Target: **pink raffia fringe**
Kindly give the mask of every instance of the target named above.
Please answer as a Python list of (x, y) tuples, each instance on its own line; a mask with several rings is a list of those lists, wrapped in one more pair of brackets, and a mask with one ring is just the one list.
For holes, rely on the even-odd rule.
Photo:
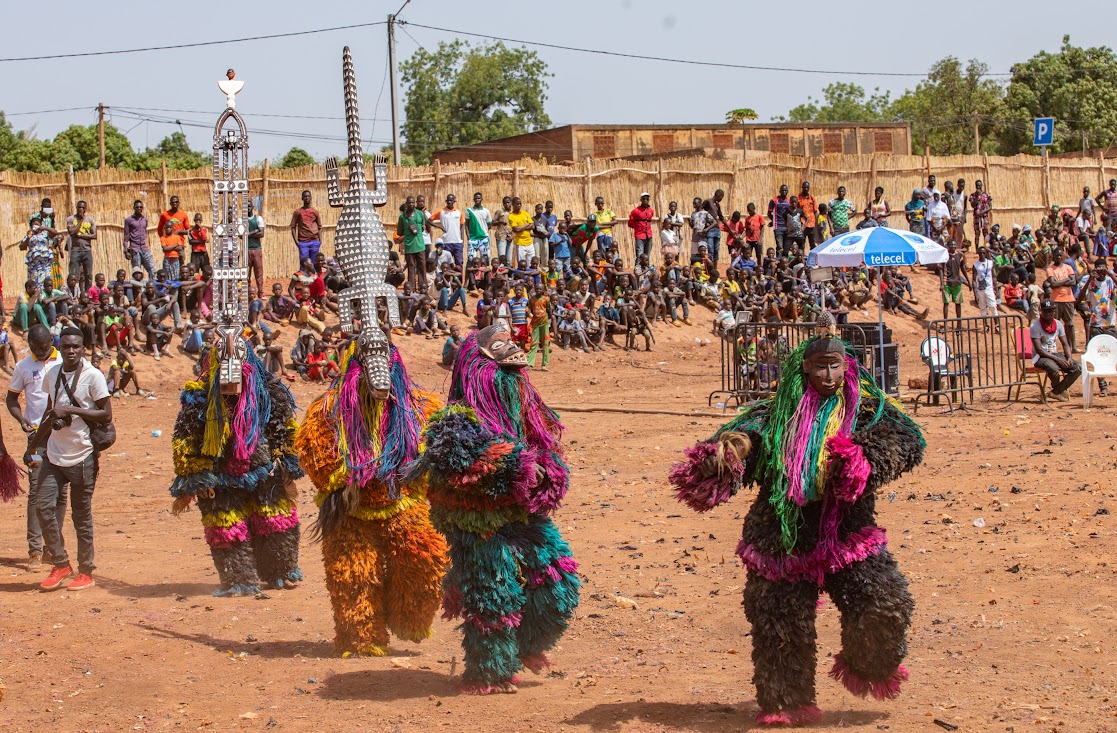
[(808, 724), (818, 722), (822, 717), (822, 712), (816, 705), (809, 705), (793, 710), (769, 712), (760, 711), (756, 717), (756, 723), (763, 725), (787, 725), (791, 726)]
[[(515, 692), (515, 689), (507, 689), (506, 685), (496, 684), (491, 684), (478, 681), (479, 682), (465, 683), (459, 686), (459, 693), (469, 695), (484, 695)], [(513, 687), (521, 682), (519, 676), (514, 676), (505, 684)]]
[(285, 531), (299, 524), (297, 512), (294, 508), (289, 514), (278, 515), (270, 517), (265, 517), (257, 514), (253, 514), (248, 517), (249, 525), (253, 535), (260, 536)]
[(826, 575), (836, 572), (876, 554), (888, 543), (885, 530), (875, 526), (868, 526), (850, 534), (845, 540), (832, 544), (820, 542), (814, 549), (803, 555), (767, 555), (760, 552), (754, 545), (746, 544), (742, 538), (736, 552), (745, 566), (771, 581), (812, 582), (822, 585)]
[(735, 486), (742, 480), (745, 470), (743, 462), (736, 458), (731, 451), (727, 452), (728, 469), (721, 474), (708, 477), (702, 474), (701, 468), (706, 459), (715, 456), (718, 450), (718, 441), (699, 443), (685, 450), (686, 460), (674, 465), (669, 474), (669, 480), (676, 490), (676, 498), (697, 512), (704, 512), (714, 508), (731, 498)]
[(831, 474), (831, 486), (835, 497), (847, 503), (854, 503), (865, 490), (871, 470), (870, 464), (864, 456), (862, 447), (852, 441), (849, 435), (839, 433), (828, 440), (827, 445), (830, 464), (840, 466), (841, 472), (838, 476)]
[(839, 653), (835, 657), (834, 664), (828, 676), (838, 681), (851, 693), (857, 697), (864, 698), (870, 695), (875, 699), (881, 701), (894, 699), (899, 696), (901, 684), (909, 679), (909, 671), (901, 664), (894, 673), (882, 681), (870, 681), (859, 676), (849, 667)]
[(521, 660), (522, 666), (535, 674), (539, 674), (545, 669), (551, 666), (550, 661), (546, 655), (542, 653), (537, 653), (524, 656)]
[(220, 527), (204, 527), (204, 534), (207, 543), (211, 548), (220, 549), (227, 548), (237, 542), (244, 542), (249, 540), (248, 526), (242, 521), (234, 524), (226, 528)]
[(5, 504), (12, 501), (24, 493), (22, 479), (27, 475), (25, 470), (8, 454), (0, 462), (0, 498)]

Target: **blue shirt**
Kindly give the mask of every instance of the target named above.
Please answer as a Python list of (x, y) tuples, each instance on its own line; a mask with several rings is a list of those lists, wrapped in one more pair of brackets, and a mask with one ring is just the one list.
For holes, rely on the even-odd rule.
[(553, 254), (556, 259), (568, 259), (571, 257), (570, 246), (570, 237), (564, 234), (557, 235), (550, 240), (554, 243), (554, 249)]
[(549, 242), (554, 243), (558, 241), (557, 224), (557, 216), (552, 214), (548, 215), (544, 213), (544, 218), (548, 224), (548, 229), (550, 233)]
[(527, 317), (529, 302), (526, 297), (519, 298), (513, 297), (508, 300), (511, 317), (511, 323), (518, 325), (522, 325), (527, 323)]

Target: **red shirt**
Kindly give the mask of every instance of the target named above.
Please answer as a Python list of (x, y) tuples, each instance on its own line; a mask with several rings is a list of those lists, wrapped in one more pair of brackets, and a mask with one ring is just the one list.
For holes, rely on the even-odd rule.
[(205, 226), (197, 229), (192, 228), (189, 232), (189, 238), (193, 240), (197, 240), (201, 243), (192, 243), (192, 252), (207, 252), (208, 232)]
[(732, 238), (742, 235), (745, 231), (745, 221), (741, 218), (735, 223), (730, 219), (720, 225), (720, 229), (727, 233), (727, 243), (731, 244)]
[(759, 214), (755, 214), (745, 218), (745, 239), (749, 242), (759, 242), (762, 234), (765, 223), (764, 217)]
[(807, 195), (799, 194), (798, 199), (800, 207), (803, 211), (803, 226), (809, 228), (817, 225), (817, 213), (818, 211), (816, 199), (811, 195)]
[(652, 231), (651, 222), (655, 215), (654, 209), (651, 206), (645, 207), (638, 206), (630, 212), (628, 226), (633, 229), (633, 234), (636, 239), (652, 239)]
[(299, 207), (294, 212), (292, 218), (291, 226), (296, 228), (297, 241), (302, 242), (315, 241), (319, 240), (319, 235), (321, 224), (320, 216), (316, 209), (311, 207), (305, 208)]

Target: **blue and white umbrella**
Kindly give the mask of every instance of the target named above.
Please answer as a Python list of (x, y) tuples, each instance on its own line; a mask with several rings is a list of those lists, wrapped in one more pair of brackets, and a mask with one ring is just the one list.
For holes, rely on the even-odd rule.
[[(808, 259), (808, 267), (856, 267), (862, 264), (877, 268), (905, 265), (946, 263), (950, 257), (947, 249), (933, 240), (913, 232), (882, 227), (872, 227), (842, 234), (828, 240), (810, 252)], [(880, 372), (880, 385), (883, 390), (886, 385), (884, 369), (884, 338), (881, 293), (878, 281), (877, 287)]]
[(828, 240), (810, 252), (808, 259), (808, 266), (856, 267), (862, 264), (873, 267), (945, 263), (948, 259), (948, 252), (943, 246), (928, 238), (913, 232), (881, 227), (872, 227), (842, 234)]

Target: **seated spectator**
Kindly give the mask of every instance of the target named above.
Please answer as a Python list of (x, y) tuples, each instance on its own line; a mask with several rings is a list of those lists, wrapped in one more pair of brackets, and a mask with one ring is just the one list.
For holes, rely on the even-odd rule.
[(114, 304), (109, 296), (102, 295), (100, 305), (99, 318), (96, 329), (96, 342), (103, 353), (108, 353), (110, 347), (134, 351), (132, 340), (133, 327), (131, 318), (124, 307)]
[(320, 339), (316, 339), (311, 350), (306, 359), (307, 371), (307, 377), (314, 382), (321, 382), (332, 380), (339, 372), (339, 367), (333, 356), (327, 352), (326, 346)]
[(65, 290), (56, 288), (53, 279), (49, 277), (44, 279), (41, 294), (40, 305), (45, 309), (50, 326), (55, 323), (59, 315), (67, 315), (69, 296)]
[(493, 324), (496, 314), (497, 304), (492, 295), (491, 291), (485, 290), (482, 296), (477, 303), (475, 316), (476, 328), (481, 329)]
[(257, 347), (257, 354), (265, 364), (265, 368), (270, 372), (290, 381), (294, 381), (294, 375), (287, 371), (283, 358), (281, 349), (275, 342), (275, 333), (271, 331), (262, 331), (262, 344)]
[(1027, 313), (1028, 309), (1028, 302), (1025, 289), (1020, 283), (1020, 279), (1018, 274), (1014, 272), (1009, 275), (1009, 281), (1003, 288), (1002, 295), (1005, 306), (1016, 311)]
[(139, 385), (134, 366), (128, 354), (122, 349), (117, 349), (115, 359), (110, 363), (107, 378), (108, 389), (114, 398), (123, 396), (129, 383), (133, 384), (135, 388), (135, 395), (139, 396), (148, 394)]
[(1081, 370), (1069, 344), (1063, 322), (1056, 318), (1056, 303), (1048, 297), (1040, 303), (1040, 317), (1032, 323), (1030, 329), (1033, 351), (1033, 365), (1045, 371), (1049, 377), (1050, 387), (1048, 396), (1060, 402), (1070, 401), (1066, 391), (1080, 376)]
[(313, 349), (316, 338), (316, 334), (312, 331), (308, 329), (302, 329), (299, 334), (289, 353), (290, 359), (296, 371), (300, 376), (307, 377), (307, 371), (308, 363), (307, 358)]
[(454, 305), (460, 301), (463, 314), (468, 316), (465, 292), (459, 275), (451, 266), (443, 269), (436, 281), (435, 287), (439, 289), (439, 297), (437, 308), (439, 314), (452, 310)]
[(284, 294), (280, 283), (274, 283), (272, 287), (272, 294), (265, 305), (262, 316), (265, 320), (275, 323), (290, 323), (298, 308), (298, 302), (293, 298)]
[(560, 338), (559, 345), (564, 350), (572, 345), (576, 348), (581, 348), (584, 352), (589, 353), (590, 347), (582, 322), (576, 318), (575, 310), (567, 310), (558, 323), (558, 330)]
[(438, 316), (435, 311), (431, 306), (431, 300), (427, 297), (423, 297), (419, 303), (416, 313), (412, 322), (412, 333), (417, 335), (422, 334), (428, 339), (433, 339), (436, 335), (435, 330), (446, 332), (446, 324)]
[(442, 350), (441, 363), (446, 366), (451, 366), (454, 362), (455, 358), (461, 347), (463, 340), (460, 334), (460, 328), (456, 325), (450, 325), (449, 334)]
[(213, 332), (212, 325), (205, 322), (199, 310), (195, 309), (190, 312), (189, 318), (184, 327), (182, 338), (182, 350), (188, 354), (200, 354), (204, 344), (209, 342)]
[(13, 328), (22, 335), (26, 333), (31, 325), (39, 323), (49, 328), (51, 324), (41, 303), (42, 297), (40, 286), (33, 280), (28, 279), (25, 283), (24, 291), (18, 297), (12, 323)]

